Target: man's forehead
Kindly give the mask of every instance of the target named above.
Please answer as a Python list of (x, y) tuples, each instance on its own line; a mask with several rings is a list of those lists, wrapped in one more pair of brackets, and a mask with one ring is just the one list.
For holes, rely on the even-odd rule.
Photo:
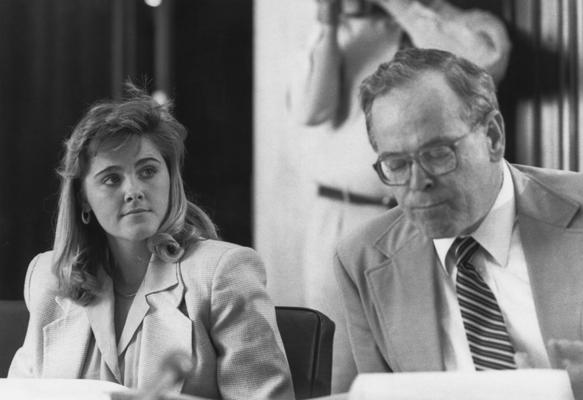
[(385, 93), (378, 96), (375, 102), (382, 98), (393, 98), (402, 104), (405, 101), (414, 102), (418, 102), (426, 100), (430, 100), (436, 97), (452, 97), (458, 99), (457, 94), (453, 91), (442, 72), (438, 71), (428, 71), (420, 73), (415, 77), (399, 84)]
[(390, 147), (398, 151), (414, 148), (436, 139), (447, 139), (461, 129), (463, 123), (460, 112), (462, 105), (460, 99), (447, 84), (443, 78), (435, 79), (428, 77), (394, 89), (376, 99), (372, 106), (372, 123), (371, 128), (381, 151), (388, 151)]
[(442, 76), (433, 74), (432, 76), (423, 76), (396, 88), (376, 98), (372, 105), (371, 112), (372, 120), (384, 120), (384, 122), (409, 122), (411, 118), (422, 119), (437, 115), (444, 115), (450, 117), (455, 117), (459, 115), (461, 105), (461, 101), (457, 95), (449, 86)]

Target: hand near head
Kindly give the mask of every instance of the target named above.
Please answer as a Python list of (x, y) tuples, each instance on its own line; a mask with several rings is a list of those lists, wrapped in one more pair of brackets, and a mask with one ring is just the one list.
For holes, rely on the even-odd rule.
[(417, 2), (427, 7), (432, 8), (433, 3), (435, 3), (435, 0), (369, 0), (370, 2), (379, 6), (385, 10), (388, 13), (392, 15), (399, 15), (405, 12), (413, 3)]
[(397, 15), (401, 14), (407, 10), (411, 5), (415, 1), (411, 0), (370, 0), (372, 3), (377, 5), (384, 9), (387, 13), (393, 15)]
[(316, 0), (317, 6), (317, 18), (320, 23), (327, 25), (336, 26), (338, 23), (339, 17), (341, 10), (341, 0)]
[(549, 357), (555, 365), (566, 370), (569, 376), (571, 382), (571, 386), (576, 400), (583, 400), (583, 341), (560, 339), (551, 339), (548, 344)]

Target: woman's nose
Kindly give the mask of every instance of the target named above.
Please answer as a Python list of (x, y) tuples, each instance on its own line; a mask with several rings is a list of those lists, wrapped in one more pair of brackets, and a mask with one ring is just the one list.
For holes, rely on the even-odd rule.
[(144, 199), (144, 194), (142, 189), (138, 180), (134, 179), (127, 179), (126, 184), (124, 200), (127, 202), (140, 201)]
[(127, 192), (125, 196), (125, 200), (126, 202), (139, 201), (143, 200), (144, 198), (143, 192), (139, 191), (130, 191), (132, 192)]

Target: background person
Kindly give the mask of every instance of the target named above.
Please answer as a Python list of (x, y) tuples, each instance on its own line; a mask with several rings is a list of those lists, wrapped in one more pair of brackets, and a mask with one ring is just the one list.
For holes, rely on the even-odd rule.
[(313, 38), (305, 54), (290, 92), (290, 107), (295, 119), (308, 126), (318, 126), (319, 139), (313, 147), (308, 173), (318, 195), (311, 206), (306, 235), (302, 272), (304, 277), (305, 305), (321, 310), (336, 322), (333, 382), (333, 392), (347, 391), (356, 373), (349, 346), (342, 309), (337, 300), (340, 296), (333, 273), (332, 263), (334, 251), (339, 239), (364, 221), (379, 215), (395, 204), (391, 190), (378, 180), (368, 161), (376, 156), (367, 141), (364, 118), (358, 104), (358, 89), (362, 79), (374, 71), (379, 64), (391, 59), (399, 48), (405, 46), (428, 47), (444, 49), (468, 58), (486, 69), (498, 79), (504, 75), (511, 46), (504, 25), (493, 14), (480, 10), (462, 10), (442, 0), (430, 1), (388, 0), (363, 1), (359, 0), (318, 0), (317, 23)]
[[(361, 98), (371, 144), (379, 156), (375, 166), (381, 181), (393, 188), (399, 206), (364, 225), (338, 245), (335, 269), (343, 297), (352, 348), (360, 372), (512, 369), (522, 365), (537, 368), (563, 367), (565, 360), (577, 360), (577, 353), (568, 358), (568, 346), (561, 344), (581, 341), (581, 291), (583, 276), (581, 265), (583, 233), (583, 175), (579, 173), (512, 165), (504, 160), (505, 139), (504, 122), (499, 110), (492, 78), (475, 64), (447, 52), (436, 50), (407, 49), (399, 52), (391, 62), (383, 64), (362, 83)], [(557, 351), (550, 355), (547, 346), (553, 339), (561, 339), (551, 346)]]
[(218, 240), (214, 225), (206, 214), (186, 198), (180, 171), (183, 159), (186, 130), (170, 113), (167, 105), (161, 105), (134, 87), (129, 98), (121, 102), (105, 101), (92, 107), (81, 120), (66, 143), (66, 152), (59, 172), (62, 179), (57, 223), (53, 250), (36, 256), (29, 265), (23, 294), (31, 315), (24, 345), (17, 351), (10, 368), (9, 377), (98, 379), (115, 382), (137, 389), (155, 387), (166, 359), (177, 352), (187, 355), (193, 362), (192, 372), (174, 385), (174, 390), (207, 398), (236, 399), (294, 399), (288, 364), (276, 324), (274, 307), (266, 293), (264, 266), (253, 250)]

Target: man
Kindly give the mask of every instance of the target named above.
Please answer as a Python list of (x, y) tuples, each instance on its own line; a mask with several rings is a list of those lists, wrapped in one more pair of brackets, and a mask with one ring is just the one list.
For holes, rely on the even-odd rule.
[(312, 187), (313, 197), (307, 219), (305, 245), (299, 266), (303, 280), (304, 305), (318, 309), (326, 314), (336, 322), (332, 384), (332, 393), (347, 391), (356, 373), (354, 362), (351, 357), (342, 309), (331, 264), (338, 240), (364, 221), (379, 215), (395, 204), (390, 188), (382, 184), (368, 164), (374, 153), (366, 140), (364, 118), (358, 106), (358, 93), (360, 82), (382, 62), (391, 59), (400, 47), (409, 46), (437, 48), (447, 50), (471, 60), (499, 79), (504, 74), (510, 50), (510, 43), (504, 25), (500, 19), (485, 10), (473, 9), (461, 9), (444, 0), (317, 0), (317, 20), (314, 25), (314, 37), (307, 51), (303, 53), (301, 68), (295, 69), (289, 95), (290, 110), (297, 121), (305, 125), (319, 127), (309, 132), (310, 137), (298, 135), (298, 139), (311, 143), (309, 161), (305, 160), (307, 181)]
[[(483, 70), (467, 60), (441, 50), (406, 49), (398, 52), (391, 62), (382, 65), (361, 84), (361, 106), (364, 111), (369, 139), (379, 158), (374, 166), (382, 182), (392, 187), (399, 205), (368, 223), (341, 242), (337, 248), (335, 269), (343, 299), (351, 345), (359, 372), (505, 369), (526, 366), (540, 368), (569, 365), (568, 371), (576, 374), (582, 358), (583, 265), (583, 178), (582, 174), (511, 165), (504, 160), (505, 139), (504, 122), (499, 110), (492, 78)], [(551, 358), (546, 347), (552, 339), (552, 354)]]

